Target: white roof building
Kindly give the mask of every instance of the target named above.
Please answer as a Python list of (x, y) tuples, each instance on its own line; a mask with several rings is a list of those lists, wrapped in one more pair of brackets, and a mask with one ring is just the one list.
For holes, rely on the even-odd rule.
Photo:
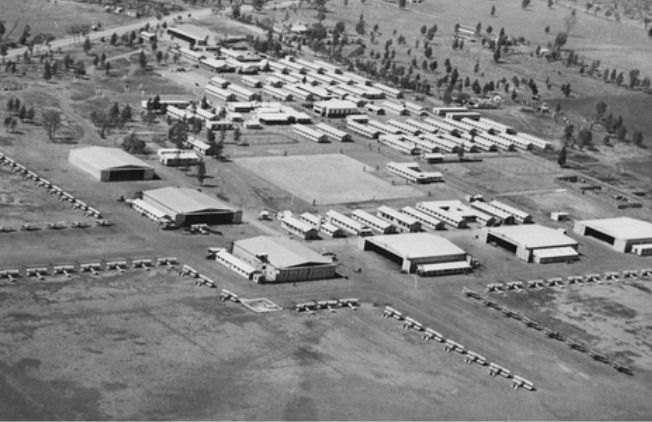
[(574, 226), (574, 232), (581, 235), (591, 237), (611, 245), (612, 248), (620, 252), (631, 252), (633, 245), (645, 245), (652, 244), (652, 223), (627, 217), (612, 218), (577, 221)]
[(166, 187), (143, 192), (143, 200), (165, 212), (173, 221), (179, 225), (204, 224), (226, 224), (241, 223), (242, 211), (233, 209), (231, 206), (217, 199), (193, 189), (183, 188)]
[(154, 171), (153, 167), (136, 157), (118, 148), (113, 148), (93, 146), (94, 147), (81, 148), (70, 151), (69, 156), (69, 162), (88, 173), (100, 181), (116, 181), (137, 180), (152, 179), (154, 175)]
[(358, 245), (360, 249), (380, 251), (383, 256), (391, 256), (401, 263), (402, 270), (412, 273), (421, 265), (460, 263), (458, 270), (469, 270), (466, 252), (450, 241), (442, 237), (429, 233), (406, 233), (402, 234), (363, 237), (359, 238)]
[(577, 251), (578, 242), (561, 231), (553, 228), (532, 224), (530, 225), (514, 226), (492, 227), (481, 230), (480, 237), (485, 243), (492, 243), (515, 252), (520, 259), (530, 262), (543, 263), (565, 261), (569, 259), (576, 259), (580, 256)]

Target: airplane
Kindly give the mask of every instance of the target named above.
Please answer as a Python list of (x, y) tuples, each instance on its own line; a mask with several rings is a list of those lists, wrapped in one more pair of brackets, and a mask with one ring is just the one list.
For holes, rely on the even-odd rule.
[(623, 279), (632, 278), (638, 278), (638, 271), (634, 270), (623, 270), (622, 275), (623, 273)]
[(71, 265), (66, 265), (62, 266), (57, 266), (53, 267), (53, 270), (55, 274), (64, 274), (67, 278), (71, 277), (71, 273), (74, 272), (74, 267)]
[(23, 230), (30, 231), (35, 230), (39, 230), (39, 227), (31, 224), (30, 223), (26, 223), (22, 225), (20, 229)]
[(532, 382), (522, 377), (514, 375), (512, 383), (512, 387), (515, 389), (524, 388), (530, 391), (534, 391), (534, 386)]
[(143, 268), (147, 271), (149, 270), (152, 265), (152, 260), (148, 259), (143, 259), (141, 260), (134, 260), (132, 261), (132, 265), (136, 268)]
[(402, 320), (403, 318), (402, 314), (396, 310), (388, 306), (386, 306), (383, 313), (382, 317), (387, 319), (391, 317), (392, 317), (398, 320)]
[(99, 220), (95, 223), (99, 226), (112, 226), (116, 223), (110, 220), (106, 220), (102, 219), (104, 220)]
[(601, 283), (601, 278), (600, 274), (587, 274), (585, 277), (587, 282), (594, 282)]
[(502, 293), (504, 290), (504, 285), (501, 283), (494, 283), (492, 284), (488, 284), (486, 290), (488, 292), (493, 292)]
[(485, 299), (482, 300), (482, 301), (485, 306), (490, 307), (497, 309), (500, 309), (500, 305), (495, 302)]
[(498, 375), (502, 375), (506, 378), (510, 377), (510, 371), (503, 367), (492, 362), (489, 365), (489, 375), (494, 377)]
[(184, 265), (180, 271), (180, 274), (183, 278), (183, 276), (188, 275), (194, 278), (198, 278), (199, 274), (195, 269), (187, 265)]
[(611, 359), (607, 356), (597, 351), (590, 349), (588, 352), (591, 357), (596, 360), (607, 364), (611, 363)]
[(335, 312), (334, 308), (338, 306), (339, 302), (336, 300), (329, 300), (327, 301), (321, 301), (317, 302), (318, 307), (327, 309), (331, 313)]
[(347, 306), (353, 310), (357, 310), (357, 309), (360, 305), (359, 299), (355, 298), (348, 298), (346, 299), (340, 299), (339, 303), (342, 307)]
[(97, 272), (101, 270), (101, 264), (99, 263), (89, 263), (85, 264), (81, 264), (80, 267), (81, 271), (86, 272), (90, 272), (94, 275), (96, 275), (99, 273)]
[(421, 323), (417, 321), (410, 317), (406, 317), (404, 320), (403, 327), (406, 330), (410, 328), (413, 328), (418, 331), (422, 331), (423, 327)]
[(430, 328), (426, 328), (422, 338), (426, 341), (433, 339), (441, 343), (445, 341), (444, 335)]
[(646, 269), (641, 269), (639, 272), (640, 277), (647, 277), (652, 276), (652, 269), (648, 269), (650, 268)]
[(159, 266), (163, 266), (164, 265), (166, 266), (168, 270), (172, 269), (174, 265), (178, 263), (177, 258), (175, 257), (165, 257), (163, 258), (158, 258), (157, 261)]
[(463, 354), (465, 353), (465, 349), (464, 346), (451, 340), (446, 340), (443, 349), (444, 351), (449, 352), (454, 351), (458, 353)]
[(515, 313), (516, 314), (518, 313), (504, 306), (501, 306), (500, 309), (503, 314), (508, 317), (512, 317)]
[(547, 285), (550, 287), (559, 286), (563, 286), (563, 279), (559, 277), (555, 277), (557, 278), (551, 278), (547, 280)]
[(83, 222), (75, 221), (73, 221), (71, 225), (71, 227), (78, 228), (84, 228), (88, 227), (88, 224)]
[(523, 292), (524, 283), (521, 281), (513, 281), (507, 283), (507, 290), (514, 290), (518, 292)]
[(30, 268), (26, 269), (27, 276), (36, 276), (39, 280), (43, 280), (44, 278), (43, 276), (48, 274), (47, 269), (48, 268)]
[(587, 352), (588, 350), (584, 344), (569, 338), (566, 338), (566, 343), (573, 349), (577, 350), (581, 352)]
[(486, 358), (483, 356), (476, 353), (472, 351), (468, 351), (466, 355), (465, 362), (468, 364), (477, 363), (481, 365), (485, 365), (486, 363)]
[(49, 229), (53, 229), (58, 230), (67, 228), (65, 224), (57, 222), (58, 223), (47, 223), (47, 228)]
[(522, 321), (525, 325), (529, 327), (537, 330), (541, 330), (542, 329), (541, 325), (537, 322), (529, 319), (529, 318), (524, 317), (523, 316)]
[(609, 280), (618, 281), (619, 279), (619, 273), (617, 272), (605, 272), (604, 274), (604, 278), (605, 280)]
[(221, 301), (232, 300), (230, 301), (237, 302), (235, 303), (240, 302), (239, 296), (225, 289), (223, 289), (220, 296), (217, 298)]
[(539, 288), (539, 289), (543, 288), (544, 282), (543, 280), (539, 279), (535, 280), (529, 280), (527, 283), (528, 287), (531, 288)]
[(316, 306), (315, 302), (308, 302), (304, 303), (301, 303), (297, 304), (295, 308), (296, 308), (297, 312), (307, 312), (310, 314), (314, 314), (313, 308), (314, 309), (316, 309), (317, 304)]
[(543, 328), (543, 330), (546, 336), (550, 338), (560, 340), (564, 340), (564, 338), (562, 334), (560, 332), (552, 330), (548, 328)]
[(613, 362), (612, 365), (614, 368), (620, 372), (624, 373), (628, 375), (633, 375), (633, 371), (631, 368), (621, 364), (617, 362)]
[(191, 233), (198, 233), (206, 235), (209, 234), (208, 228), (208, 224), (194, 224), (190, 226), (189, 231)]
[(481, 297), (482, 296), (478, 293), (465, 287), (464, 286), (462, 293), (463, 291), (463, 294), (469, 297), (476, 299), (480, 299)]

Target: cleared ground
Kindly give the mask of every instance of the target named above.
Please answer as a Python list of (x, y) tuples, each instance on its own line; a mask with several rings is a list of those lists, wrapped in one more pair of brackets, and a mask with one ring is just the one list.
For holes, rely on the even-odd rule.
[(237, 163), (252, 172), (264, 177), (280, 187), (299, 196), (307, 202), (315, 201), (320, 204), (331, 204), (423, 196), (422, 192), (408, 186), (395, 186), (379, 179), (365, 170), (372, 171), (366, 165), (345, 155), (333, 155), (290, 156), (284, 157), (263, 157), (239, 159)]
[[(571, 224), (548, 221), (549, 210), (569, 210), (577, 218), (622, 214), (613, 207), (559, 188), (553, 178), (570, 172), (529, 153), (503, 155), (477, 163), (431, 165), (422, 168), (444, 171), (446, 183), (424, 186), (409, 185), (385, 171), (387, 161), (406, 161), (408, 157), (357, 136), (354, 143), (315, 144), (306, 140), (276, 145), (290, 131), (275, 127), (271, 143), (251, 131), (249, 147), (228, 142), (225, 151), (234, 161), (205, 160), (209, 177), (201, 187), (192, 175), (161, 166), (152, 155), (140, 157), (155, 167), (160, 180), (103, 184), (67, 163), (68, 151), (81, 145), (117, 146), (128, 130), (149, 130), (138, 120), (139, 100), (154, 94), (200, 93), (209, 73), (202, 70), (170, 74), (171, 63), (157, 65), (147, 47), (149, 68), (141, 69), (133, 52), (93, 42), (93, 52), (104, 50), (116, 61), (110, 76), (89, 66), (89, 79), (72, 82), (66, 77), (43, 82), (40, 63), (25, 76), (4, 76), (29, 86), (25, 90), (0, 94), (0, 103), (15, 95), (40, 113), (44, 107), (61, 108), (71, 135), (49, 142), (42, 127), (26, 122), (0, 138), (1, 150), (100, 210), (118, 224), (107, 228), (0, 234), (0, 269), (124, 258), (174, 256), (215, 280), (219, 289), (196, 288), (192, 280), (164, 270), (127, 270), (124, 274), (82, 275), (0, 282), (0, 419), (161, 419), (436, 420), (528, 420), (651, 419), (650, 375), (649, 281), (614, 285), (500, 296), (496, 299), (628, 362), (636, 372), (632, 378), (462, 297), (462, 286), (482, 291), (487, 283), (650, 267), (651, 259), (616, 253), (593, 239), (579, 238), (582, 260), (572, 264), (537, 265), (525, 263), (508, 251), (479, 242), (475, 228), (438, 232), (480, 260), (481, 266), (473, 275), (416, 279), (382, 256), (356, 249), (357, 238), (331, 239), (304, 243), (314, 250), (336, 252), (342, 278), (297, 284), (257, 285), (205, 258), (207, 246), (229, 247), (234, 240), (263, 234), (287, 236), (276, 222), (261, 222), (254, 218), (260, 209), (325, 212), (332, 207), (326, 199), (349, 200), (341, 208), (413, 205), (422, 196), (452, 200), (474, 192), (497, 197), (533, 213), (539, 224), (570, 230)], [(193, 187), (244, 210), (244, 224), (216, 227), (213, 234), (191, 236), (182, 231), (163, 231), (115, 198), (162, 186)], [(464, 364), (462, 355), (443, 353), (440, 344), (424, 342), (416, 332), (403, 330), (399, 322), (379, 318), (386, 303), (536, 383), (537, 392), (514, 391), (508, 379), (488, 377), (486, 368)], [(409, 7), (440, 7), (442, 24), (435, 41), (440, 70), (447, 55), (462, 72), (464, 63), (474, 63), (477, 49), (454, 54), (448, 44), (454, 22), (462, 15), (475, 22), (474, 13), (489, 15), (476, 2), (464, 1), (462, 7), (437, 1)], [(412, 12), (405, 12), (409, 26), (399, 19), (396, 4), (352, 3), (342, 9), (350, 32), (362, 9), (369, 24), (380, 22), (383, 41), (395, 26), (419, 32)], [(132, 105), (134, 119), (102, 139), (87, 118), (92, 110), (107, 110), (113, 102)], [(290, 311), (297, 302), (357, 296), (364, 302), (360, 311), (341, 310), (310, 316)], [(258, 314), (216, 297), (222, 287), (248, 298), (267, 298), (285, 307), (284, 311)], [(510, 108), (503, 113), (518, 127), (556, 139), (563, 125), (547, 117), (529, 119)], [(545, 3), (534, 3), (532, 11), (520, 11), (518, 3), (497, 6), (499, 15), (521, 27), (520, 13), (533, 17)], [(493, 79), (507, 63), (489, 67), (490, 53), (480, 53), (482, 71)], [(26, 182), (6, 183), (7, 195), (18, 197)], [(514, 66), (527, 75), (540, 61)], [(150, 130), (166, 133), (165, 119), (159, 119)], [(29, 213), (29, 206), (19, 204), (14, 211)], [(104, 95), (96, 95), (94, 87), (102, 86)], [(505, 24), (509, 35), (518, 32)]]

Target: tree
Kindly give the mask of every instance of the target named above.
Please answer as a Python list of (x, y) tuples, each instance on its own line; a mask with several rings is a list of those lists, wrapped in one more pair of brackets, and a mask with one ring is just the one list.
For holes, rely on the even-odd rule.
[(131, 121), (132, 117), (132, 111), (130, 106), (129, 105), (125, 105), (125, 107), (121, 110), (120, 115), (121, 121), (126, 122)]
[(406, 0), (398, 0), (398, 5), (400, 9), (404, 9), (406, 5)]
[(50, 62), (48, 61), (46, 61), (44, 65), (43, 80), (44, 78), (47, 82), (48, 81), (52, 78), (52, 74)]
[(42, 112), (42, 123), (46, 130), (49, 138), (51, 142), (54, 142), (56, 137), (56, 133), (62, 124), (62, 118), (60, 113), (57, 110), (49, 109)]
[(144, 154), (146, 151), (146, 144), (144, 140), (139, 139), (137, 135), (133, 132), (125, 136), (121, 145), (123, 150), (131, 154)]
[(360, 35), (364, 35), (365, 33), (365, 24), (364, 19), (362, 13), (358, 22), (355, 27), (356, 32)]
[(590, 145), (592, 142), (592, 133), (589, 129), (585, 128), (584, 128), (579, 131), (578, 136), (578, 141), (580, 149), (587, 145)]
[(169, 128), (168, 135), (168, 139), (179, 149), (183, 149), (188, 138), (189, 129), (187, 124), (183, 121), (178, 121)]
[(236, 126), (233, 133), (233, 140), (235, 144), (239, 144), (241, 140), (241, 132), (240, 128)]
[(596, 120), (601, 120), (603, 117), (607, 109), (607, 105), (605, 102), (601, 101), (597, 103), (596, 104)]
[(201, 187), (202, 185), (203, 187), (203, 181), (205, 180), (206, 176), (206, 168), (204, 160), (200, 160), (197, 165), (196, 176), (197, 179)]
[(9, 132), (13, 118), (10, 116), (6, 116), (3, 122), (3, 123), (5, 130), (5, 132)]
[(27, 115), (27, 109), (25, 105), (22, 105), (18, 113), (19, 119), (22, 121), (20, 122), (24, 121)]
[(141, 49), (139, 56), (139, 63), (141, 67), (141, 68), (145, 68), (147, 65), (147, 58), (145, 52), (142, 50)]
[(566, 125), (564, 129), (564, 136), (565, 140), (569, 140), (572, 138), (574, 130), (574, 125), (570, 123)]
[(563, 146), (559, 152), (557, 162), (562, 169), (565, 165), (567, 161), (567, 153), (566, 146)]
[(424, 26), (423, 24), (420, 30), (422, 35), (425, 35), (427, 31), (427, 27), (424, 23)]
[(7, 111), (10, 113), (12, 113), (14, 109), (14, 99), (12, 98), (10, 98), (7, 103)]
[(621, 125), (617, 132), (616, 137), (617, 135), (617, 139), (622, 140), (620, 141), (625, 140), (627, 134), (627, 130), (624, 125)]
[(27, 120), (32, 121), (34, 120), (35, 116), (35, 111), (33, 107), (30, 107), (27, 111), (26, 118)]
[(522, 9), (526, 9), (530, 4), (531, 1), (529, 0), (522, 0), (522, 1), (521, 5)]
[(640, 72), (638, 69), (634, 69), (629, 72), (629, 85), (630, 89), (633, 89), (638, 84)]
[(143, 123), (145, 123), (147, 127), (151, 127), (151, 126), (155, 121), (156, 118), (154, 114), (151, 110), (148, 110), (142, 114), (142, 119)]
[(496, 9), (495, 5), (492, 5), (491, 11), (490, 14), (492, 17), (495, 16)]
[(554, 42), (554, 48), (558, 50), (560, 49), (566, 44), (568, 35), (564, 32), (559, 32), (556, 36)]
[(85, 38), (82, 48), (86, 55), (87, 54), (88, 54), (92, 47), (91, 45), (90, 38)]
[(642, 147), (643, 145), (643, 136), (641, 132), (640, 131), (636, 131), (633, 136), (632, 140), (634, 145), (635, 145), (638, 147)]
[(493, 57), (494, 62), (498, 63), (501, 57), (500, 48), (496, 48), (494, 52)]
[(548, 0), (548, 5), (547, 3), (548, 8), (552, 8), (553, 6), (553, 0)]

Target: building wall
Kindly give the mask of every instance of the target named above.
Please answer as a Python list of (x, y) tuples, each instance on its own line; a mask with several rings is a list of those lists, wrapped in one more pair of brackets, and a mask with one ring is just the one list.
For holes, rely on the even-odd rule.
[(331, 278), (335, 277), (337, 264), (325, 264), (317, 266), (310, 266), (291, 268), (279, 268), (268, 263), (264, 264), (253, 254), (247, 250), (234, 243), (232, 254), (246, 262), (258, 268), (261, 268), (261, 272), (265, 275), (266, 282), (281, 282), (304, 281)]
[(69, 162), (92, 176), (98, 180), (102, 180), (102, 170), (93, 166), (83, 159), (76, 154), (69, 154)]

